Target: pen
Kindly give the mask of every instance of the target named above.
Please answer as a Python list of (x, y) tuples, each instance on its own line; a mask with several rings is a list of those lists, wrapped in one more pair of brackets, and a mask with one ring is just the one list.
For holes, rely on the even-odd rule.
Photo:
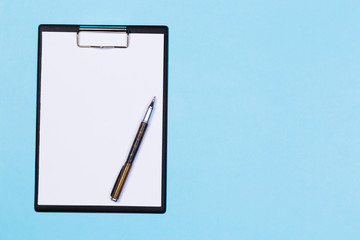
[(116, 181), (112, 191), (111, 194), (111, 200), (116, 202), (119, 198), (119, 196), (125, 183), (127, 177), (132, 165), (141, 142), (146, 130), (154, 105), (155, 99), (155, 97), (154, 97), (147, 110), (142, 122), (141, 123), (130, 151), (128, 157), (119, 174)]

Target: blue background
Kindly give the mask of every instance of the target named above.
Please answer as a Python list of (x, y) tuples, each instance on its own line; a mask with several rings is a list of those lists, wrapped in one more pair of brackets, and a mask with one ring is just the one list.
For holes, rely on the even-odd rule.
[[(195, 1), (191, 0), (171, 1), (93, 1), (37, 1), (0, 0), (0, 239), (262, 239), (360, 239), (360, 233), (360, 80), (360, 31), (360, 1), (260, 1)], [(135, 214), (35, 213), (34, 206), (35, 138), (37, 60), (37, 43), (38, 25), (43, 23), (72, 24), (168, 25), (170, 30), (169, 81), (167, 211), (165, 215)]]

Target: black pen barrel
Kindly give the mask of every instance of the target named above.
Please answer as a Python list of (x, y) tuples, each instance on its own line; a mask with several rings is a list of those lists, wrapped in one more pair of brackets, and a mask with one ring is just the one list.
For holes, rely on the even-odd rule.
[(141, 123), (136, 136), (133, 143), (130, 151), (126, 162), (131, 164), (134, 160), (136, 156), (138, 150), (144, 135), (148, 124), (144, 122)]

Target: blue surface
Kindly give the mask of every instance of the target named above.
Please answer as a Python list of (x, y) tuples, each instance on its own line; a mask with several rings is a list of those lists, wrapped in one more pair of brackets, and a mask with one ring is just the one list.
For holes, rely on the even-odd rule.
[[(0, 0), (0, 239), (252, 239), (360, 239), (360, 60), (360, 1), (189, 1), (92, 1), (34, 1)], [(33, 208), (34, 200), (36, 86), (37, 68), (37, 26), (42, 23), (79, 24), (168, 25), (170, 30), (168, 152), (168, 178), (167, 211), (165, 215), (137, 214), (36, 213)]]

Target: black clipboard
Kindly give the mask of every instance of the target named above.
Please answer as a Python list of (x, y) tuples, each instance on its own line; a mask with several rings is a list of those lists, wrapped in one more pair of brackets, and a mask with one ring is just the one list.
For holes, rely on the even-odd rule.
[[(115, 26), (85, 25), (39, 25), (37, 98), (36, 141), (35, 204), (35, 210), (39, 212), (115, 212), (138, 213), (165, 213), (166, 207), (167, 119), (168, 69), (168, 28), (164, 26)], [(152, 118), (119, 201), (115, 202), (111, 201), (110, 194), (118, 173), (125, 161), (140, 122), (149, 102), (155, 95), (157, 99)]]

